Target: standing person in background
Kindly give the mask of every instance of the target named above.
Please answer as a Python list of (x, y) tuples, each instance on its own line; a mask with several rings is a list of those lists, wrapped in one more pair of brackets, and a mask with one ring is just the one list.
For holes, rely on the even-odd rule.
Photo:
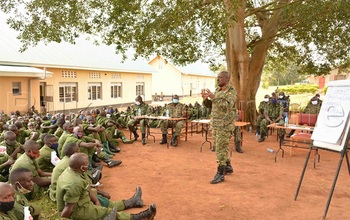
[[(163, 120), (161, 124), (162, 138), (160, 144), (166, 144), (167, 142), (167, 129), (170, 127), (174, 127), (174, 131), (171, 142), (171, 146), (177, 147), (178, 143), (178, 138), (184, 124), (185, 124), (185, 120), (175, 121)], [(183, 117), (183, 118), (187, 117), (186, 114), (186, 106), (183, 104), (179, 102), (179, 97), (178, 95), (174, 95), (173, 100), (173, 102), (168, 104), (165, 111), (170, 113), (169, 114), (165, 116), (173, 118), (179, 118)]]
[(289, 112), (289, 108), (290, 100), (289, 96), (285, 96), (285, 93), (284, 92), (280, 92), (278, 97), (277, 102), (281, 104), (283, 108), (283, 119), (284, 121), (287, 116), (288, 118)]
[(128, 126), (130, 133), (131, 131), (134, 135), (134, 139), (135, 141), (137, 140), (139, 136), (137, 133), (137, 129), (136, 124), (139, 123), (142, 136), (142, 144), (145, 145), (146, 143), (146, 129), (148, 122), (148, 120), (146, 119), (139, 119), (137, 120), (133, 117), (136, 116), (149, 115), (149, 108), (148, 104), (144, 103), (141, 96), (137, 96), (135, 99), (135, 106), (134, 104), (131, 108), (131, 113), (132, 115), (128, 122), (127, 126)]
[(218, 74), (217, 81), (218, 86), (214, 94), (208, 89), (202, 90), (203, 103), (207, 108), (212, 108), (211, 115), (211, 124), (213, 133), (214, 143), (216, 147), (217, 163), (218, 163), (217, 172), (213, 179), (211, 180), (210, 184), (216, 184), (224, 181), (224, 175), (227, 173), (233, 173), (233, 169), (231, 165), (229, 154), (229, 149), (228, 147), (230, 139), (233, 134), (235, 128), (234, 123), (235, 118), (236, 120), (236, 90), (232, 86), (228, 85), (230, 79), (230, 75), (227, 71), (223, 71)]

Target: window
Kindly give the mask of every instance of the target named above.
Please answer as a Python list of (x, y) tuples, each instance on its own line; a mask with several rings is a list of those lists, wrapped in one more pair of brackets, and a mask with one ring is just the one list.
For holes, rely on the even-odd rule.
[(62, 77), (65, 78), (77, 78), (77, 75), (75, 71), (62, 71)]
[(21, 82), (13, 82), (12, 85), (12, 91), (13, 95), (21, 95)]
[(77, 101), (77, 83), (60, 83), (59, 86), (59, 101), (62, 102), (66, 102), (64, 103), (70, 102)]
[(111, 86), (111, 98), (121, 98), (122, 96), (122, 83), (112, 83)]
[(141, 95), (139, 96), (144, 96), (144, 83), (136, 83), (136, 96)]
[(90, 72), (89, 74), (89, 78), (101, 78), (101, 73), (95, 72)]
[(102, 88), (102, 84), (100, 83), (89, 83), (88, 86), (88, 100), (96, 100), (101, 99)]

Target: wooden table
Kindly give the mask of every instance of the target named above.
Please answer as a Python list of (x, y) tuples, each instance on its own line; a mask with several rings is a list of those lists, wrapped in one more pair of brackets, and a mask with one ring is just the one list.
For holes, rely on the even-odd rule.
[[(305, 126), (301, 125), (289, 124), (286, 126), (276, 125), (278, 124), (274, 123), (267, 126), (267, 127), (272, 128), (280, 129), (293, 130), (302, 132), (304, 133), (297, 133), (292, 136), (290, 140), (285, 140), (283, 141), (279, 136), (278, 141), (278, 149), (275, 154), (275, 162), (277, 162), (277, 156), (280, 150), (283, 158), (284, 156), (284, 151), (283, 146), (291, 147), (292, 149), (295, 148), (305, 148), (305, 144), (311, 147), (315, 154), (314, 155), (314, 168), (316, 165), (316, 161), (320, 162), (320, 156), (317, 148), (313, 148), (313, 147), (309, 145), (311, 144), (311, 135), (304, 135), (307, 134), (312, 134), (310, 133), (314, 130), (314, 126)], [(295, 144), (300, 144), (304, 145), (304, 146), (299, 146)], [(278, 136), (278, 132), (277, 130), (277, 134)]]
[[(202, 126), (202, 131), (204, 131), (205, 139), (205, 141), (201, 144), (200, 148), (200, 152), (202, 152), (202, 148), (205, 143), (209, 143), (210, 144), (210, 148), (211, 150), (215, 150), (212, 145), (211, 141), (208, 140), (208, 136), (209, 130), (210, 119), (201, 119), (197, 120), (192, 120), (191, 123), (192, 124), (193, 123), (201, 124)], [(249, 123), (251, 122), (245, 122), (235, 121), (235, 126), (240, 127), (244, 127), (251, 124)], [(243, 143), (243, 134), (241, 130), (241, 143)], [(230, 155), (232, 156), (233, 147), (231, 147), (230, 150)], [(191, 125), (191, 129), (192, 129), (192, 125)], [(192, 130), (191, 131), (192, 134)]]
[[(174, 122), (185, 120), (187, 119), (183, 117), (177, 118), (162, 116), (153, 116), (143, 115), (141, 116), (135, 116), (134, 119), (136, 120), (147, 119), (164, 120), (168, 120), (172, 122), (171, 131), (172, 136), (174, 132), (174, 126), (176, 123)], [(187, 136), (188, 132), (187, 123), (185, 123), (185, 141), (187, 141)], [(147, 136), (151, 136), (155, 141), (155, 136), (151, 134), (149, 127), (148, 126), (147, 132)], [(167, 142), (167, 147), (169, 147), (168, 140)]]

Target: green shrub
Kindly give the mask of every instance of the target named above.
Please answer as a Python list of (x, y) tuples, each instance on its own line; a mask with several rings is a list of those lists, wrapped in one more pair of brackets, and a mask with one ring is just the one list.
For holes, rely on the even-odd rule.
[(311, 84), (300, 84), (298, 85), (293, 85), (283, 86), (279, 87), (279, 91), (281, 91), (285, 92), (285, 93), (290, 95), (295, 94), (311, 93), (313, 94), (317, 92), (319, 88), (318, 87), (317, 85)]

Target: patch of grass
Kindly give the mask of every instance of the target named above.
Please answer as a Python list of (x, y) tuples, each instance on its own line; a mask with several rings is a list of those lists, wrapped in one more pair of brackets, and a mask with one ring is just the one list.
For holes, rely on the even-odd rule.
[(56, 220), (60, 219), (57, 209), (57, 208), (56, 204), (52, 201), (51, 200), (48, 195), (46, 195), (42, 194), (36, 199), (30, 202), (42, 207), (41, 208), (41, 212), (40, 219), (45, 220)]

